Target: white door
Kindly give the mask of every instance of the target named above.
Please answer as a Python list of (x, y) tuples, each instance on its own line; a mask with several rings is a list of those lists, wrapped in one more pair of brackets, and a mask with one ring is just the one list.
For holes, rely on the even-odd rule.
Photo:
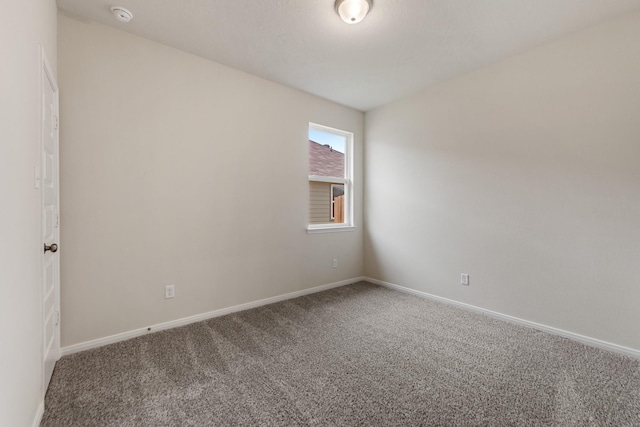
[(58, 246), (59, 238), (58, 156), (58, 90), (54, 77), (43, 54), (42, 67), (42, 144), (41, 151), (42, 155), (41, 170), (42, 215), (43, 251), (43, 346), (44, 388), (46, 392), (55, 364), (59, 357), (59, 264)]

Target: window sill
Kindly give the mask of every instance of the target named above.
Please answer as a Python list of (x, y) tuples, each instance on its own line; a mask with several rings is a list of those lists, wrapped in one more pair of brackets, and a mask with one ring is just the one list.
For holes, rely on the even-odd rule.
[(311, 225), (307, 227), (307, 233), (310, 234), (330, 233), (341, 232), (351, 232), (355, 231), (356, 226), (338, 225)]

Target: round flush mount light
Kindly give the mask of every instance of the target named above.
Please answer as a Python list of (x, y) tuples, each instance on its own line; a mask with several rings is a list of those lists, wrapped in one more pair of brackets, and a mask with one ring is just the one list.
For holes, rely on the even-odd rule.
[(335, 5), (336, 12), (345, 23), (350, 24), (356, 24), (362, 21), (370, 10), (372, 6), (372, 0), (336, 0)]
[(131, 20), (133, 16), (132, 13), (128, 10), (122, 7), (116, 6), (114, 6), (110, 8), (112, 12), (118, 21), (122, 22), (127, 23)]

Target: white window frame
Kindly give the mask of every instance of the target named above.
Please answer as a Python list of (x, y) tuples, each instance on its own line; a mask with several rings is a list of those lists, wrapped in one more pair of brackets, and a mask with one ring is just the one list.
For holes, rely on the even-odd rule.
[[(355, 230), (354, 217), (353, 178), (353, 166), (354, 162), (353, 155), (354, 151), (353, 149), (354, 133), (310, 122), (309, 125), (309, 130), (314, 130), (339, 136), (345, 138), (345, 178), (326, 177), (310, 175), (308, 177), (309, 182), (325, 182), (333, 184), (340, 184), (344, 185), (344, 194), (345, 198), (344, 209), (344, 223), (308, 224), (307, 229), (308, 234), (350, 231)], [(306, 211), (308, 216), (309, 209)]]

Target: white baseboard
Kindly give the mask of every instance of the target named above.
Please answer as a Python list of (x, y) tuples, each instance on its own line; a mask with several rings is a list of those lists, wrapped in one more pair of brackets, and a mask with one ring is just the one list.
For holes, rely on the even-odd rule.
[(61, 348), (62, 356), (103, 346), (159, 331), (178, 327), (197, 322), (245, 310), (278, 302), (303, 296), (358, 282), (364, 280), (363, 276), (311, 288), (255, 301), (183, 318), (129, 331), (72, 345)]
[(498, 319), (525, 326), (573, 340), (584, 344), (639, 359), (640, 359), (640, 350), (623, 346), (571, 332), (504, 314), (479, 307), (434, 295), (413, 289), (391, 283), (368, 277), (364, 277), (365, 281), (392, 289), (437, 301), (452, 305), (467, 310), (487, 315)]
[(39, 427), (41, 423), (43, 415), (44, 415), (44, 401), (39, 404), (39, 405), (35, 415), (34, 420), (32, 424), (33, 427)]

